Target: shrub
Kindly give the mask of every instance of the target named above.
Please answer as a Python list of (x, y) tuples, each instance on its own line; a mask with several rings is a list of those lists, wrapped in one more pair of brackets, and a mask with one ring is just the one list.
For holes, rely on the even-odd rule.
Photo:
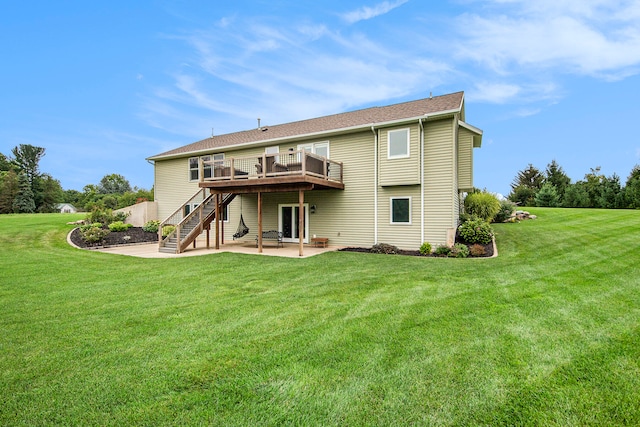
[(102, 224), (107, 225), (117, 220), (116, 219), (111, 209), (99, 207), (96, 206), (87, 214), (86, 221), (90, 223), (94, 223), (98, 222)]
[(129, 215), (130, 217), (130, 212), (127, 213), (123, 212), (116, 212), (114, 213), (113, 214), (113, 220), (115, 221), (119, 221), (124, 222)]
[(448, 255), (449, 257), (462, 258), (467, 258), (469, 255), (470, 251), (467, 245), (460, 243), (456, 243), (451, 249), (451, 250)]
[(424, 256), (428, 255), (431, 253), (432, 247), (430, 243), (426, 242), (425, 242), (420, 246), (419, 250), (420, 254)]
[(486, 255), (486, 251), (484, 246), (479, 244), (473, 244), (470, 249), (470, 255), (476, 257), (481, 257)]
[(80, 230), (81, 236), (84, 241), (88, 243), (97, 243), (102, 241), (110, 232), (109, 230), (103, 228), (101, 223), (95, 223), (90, 225), (81, 227)]
[(171, 225), (167, 225), (162, 228), (162, 236), (165, 237), (174, 232), (175, 228), (175, 226)]
[(394, 254), (398, 253), (399, 249), (395, 246), (388, 244), (382, 243), (374, 245), (371, 249), (371, 253), (388, 254)]
[(493, 231), (490, 225), (485, 221), (478, 219), (473, 220), (469, 220), (461, 224), (458, 229), (459, 234), (463, 241), (473, 244), (474, 243), (488, 244), (492, 241)]
[(159, 228), (160, 222), (159, 220), (150, 220), (143, 225), (142, 229), (146, 232), (150, 232), (157, 233)]
[(487, 192), (471, 193), (467, 195), (464, 201), (465, 212), (472, 216), (476, 216), (483, 219), (488, 222), (491, 222), (500, 209), (500, 203), (493, 194)]
[(492, 222), (501, 223), (507, 221), (516, 210), (516, 205), (512, 201), (504, 199), (500, 201), (500, 209), (494, 218)]
[(434, 252), (436, 256), (443, 256), (445, 257), (450, 255), (451, 249), (449, 246), (443, 245), (439, 245)]
[(132, 227), (132, 225), (130, 224), (125, 224), (124, 222), (120, 221), (115, 221), (108, 225), (109, 230), (113, 232), (118, 232), (125, 231)]

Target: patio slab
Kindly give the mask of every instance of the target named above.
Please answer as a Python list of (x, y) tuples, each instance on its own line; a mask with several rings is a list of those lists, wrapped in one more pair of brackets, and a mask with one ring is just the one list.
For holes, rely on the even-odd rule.
[(196, 248), (191, 247), (180, 254), (172, 254), (159, 252), (157, 243), (123, 246), (100, 249), (95, 249), (101, 252), (145, 258), (178, 258), (188, 256), (198, 256), (226, 252), (270, 256), (275, 256), (295, 258), (305, 258), (331, 251), (335, 251), (340, 248), (336, 246), (329, 246), (325, 248), (317, 247), (305, 244), (302, 257), (299, 256), (299, 245), (296, 243), (284, 243), (284, 247), (268, 246), (270, 245), (263, 246), (263, 252), (259, 254), (254, 242), (242, 242), (232, 241), (220, 246), (219, 250), (214, 249), (214, 244), (207, 250), (205, 240), (199, 238), (196, 242)]

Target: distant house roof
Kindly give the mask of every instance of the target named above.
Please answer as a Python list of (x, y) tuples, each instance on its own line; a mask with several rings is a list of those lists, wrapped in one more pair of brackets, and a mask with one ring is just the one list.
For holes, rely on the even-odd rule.
[(262, 143), (273, 140), (308, 137), (318, 134), (352, 130), (413, 119), (427, 116), (458, 112), (462, 110), (464, 95), (463, 91), (450, 94), (433, 97), (381, 107), (375, 107), (272, 126), (263, 126), (254, 129), (210, 137), (172, 150), (149, 157), (148, 160), (160, 160), (164, 158), (181, 157), (185, 155), (214, 151), (229, 146)]

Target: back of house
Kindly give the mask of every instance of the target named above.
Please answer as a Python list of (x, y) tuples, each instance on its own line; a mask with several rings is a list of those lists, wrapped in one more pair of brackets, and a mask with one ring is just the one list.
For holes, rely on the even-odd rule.
[[(160, 219), (174, 217), (182, 221), (212, 194), (220, 194), (221, 224), (220, 230), (225, 240), (232, 240), (241, 219), (249, 230), (280, 231), (283, 242), (310, 242), (315, 237), (327, 238), (330, 245), (368, 247), (377, 243), (388, 243), (404, 249), (418, 249), (423, 242), (452, 245), (459, 218), (462, 194), (473, 188), (473, 149), (481, 146), (482, 130), (465, 123), (464, 93), (458, 92), (389, 106), (370, 108), (273, 126), (259, 126), (254, 129), (211, 137), (149, 158), (155, 165), (155, 195)], [(251, 232), (239, 238), (254, 241), (257, 233)]]

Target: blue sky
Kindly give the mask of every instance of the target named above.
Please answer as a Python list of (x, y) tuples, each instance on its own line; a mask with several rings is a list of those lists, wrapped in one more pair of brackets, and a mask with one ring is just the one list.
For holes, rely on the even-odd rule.
[(81, 190), (85, 184), (97, 184), (105, 174), (121, 173), (135, 186), (149, 188), (153, 185), (153, 168), (144, 158), (209, 136), (253, 128), (258, 117), (267, 125), (416, 99), (463, 90), (466, 94), (467, 122), (484, 130), (483, 148), (475, 151), (475, 186), (506, 194), (516, 173), (531, 163), (543, 170), (554, 158), (575, 182), (596, 165), (608, 176), (617, 173), (624, 181), (634, 165), (640, 163), (640, 140), (634, 126), (640, 115), (640, 1), (563, 0), (460, 0), (425, 2), (416, 0), (252, 1), (36, 1), (27, 1), (3, 3), (0, 15), (0, 152), (6, 155), (18, 144), (38, 145), (47, 148), (40, 168), (61, 181), (63, 188)]

